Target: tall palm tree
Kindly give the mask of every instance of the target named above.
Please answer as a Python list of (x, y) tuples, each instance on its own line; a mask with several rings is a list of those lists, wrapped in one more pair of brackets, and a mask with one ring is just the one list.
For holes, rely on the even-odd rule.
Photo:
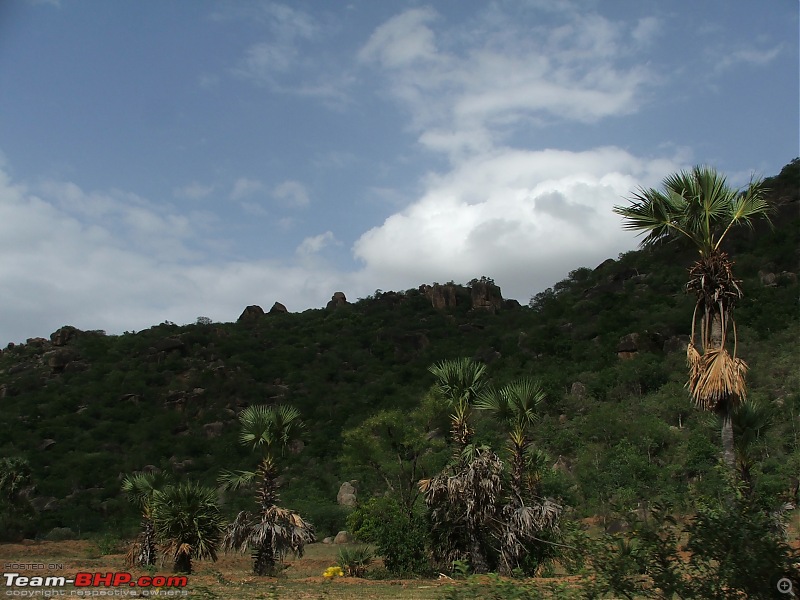
[(452, 411), (450, 416), (451, 424), (451, 434), (457, 456), (469, 446), (475, 431), (471, 426), (470, 419), (474, 403), (486, 385), (484, 377), (486, 366), (466, 357), (452, 360), (445, 360), (431, 366), (427, 369), (436, 377), (435, 390)]
[[(689, 171), (682, 171), (664, 178), (663, 190), (641, 189), (634, 195), (627, 206), (615, 206), (614, 211), (623, 217), (625, 229), (648, 233), (641, 243), (644, 248), (669, 239), (682, 239), (694, 245), (700, 255), (690, 269), (687, 290), (697, 298), (692, 324), (692, 337), (687, 352), (689, 371), (688, 389), (698, 407), (719, 414), (722, 420), (721, 435), (724, 461), (731, 472), (735, 472), (735, 455), (731, 412), (746, 398), (746, 363), (736, 356), (736, 331), (732, 312), (743, 292), (733, 275), (731, 258), (722, 249), (721, 244), (734, 226), (743, 225), (751, 227), (757, 218), (769, 219), (770, 207), (764, 197), (765, 190), (760, 179), (754, 179), (742, 189), (731, 188), (723, 176), (710, 167), (698, 166)], [(733, 331), (733, 355), (727, 351), (728, 334)], [(699, 321), (699, 347), (697, 337), (698, 317)]]
[(167, 479), (164, 475), (155, 473), (140, 473), (125, 476), (122, 482), (121, 489), (127, 496), (128, 500), (141, 511), (141, 530), (137, 539), (131, 546), (126, 557), (126, 562), (131, 566), (139, 566), (144, 567), (154, 565), (156, 561), (156, 538), (153, 520), (153, 497), (156, 490), (161, 489), (167, 483)]
[(164, 545), (163, 555), (172, 557), (174, 572), (192, 573), (192, 559), (209, 559), (216, 561), (217, 551), (224, 526), (224, 519), (217, 504), (216, 491), (212, 488), (193, 483), (184, 483), (154, 491), (151, 502), (153, 521), (157, 537)]
[(289, 552), (302, 557), (305, 544), (315, 541), (313, 526), (293, 511), (278, 506), (278, 472), (275, 451), (283, 452), (290, 442), (298, 437), (303, 428), (299, 412), (296, 408), (284, 405), (273, 407), (256, 405), (246, 408), (240, 415), (241, 434), (239, 439), (242, 444), (263, 453), (256, 471), (222, 472), (220, 482), (224, 488), (234, 490), (249, 484), (256, 484), (255, 498), (258, 508), (257, 514), (241, 511), (226, 530), (223, 540), (223, 547), (227, 550), (244, 551), (251, 547), (255, 575), (266, 575), (274, 572), (276, 559), (281, 560)]
[[(539, 407), (545, 398), (545, 393), (538, 382), (526, 377), (508, 384), (498, 390), (487, 388), (475, 402), (476, 409), (490, 411), (493, 416), (507, 428), (507, 448), (511, 461), (511, 482), (512, 502), (519, 505), (530, 499), (523, 497), (536, 492), (534, 483), (530, 477), (527, 486), (525, 485), (527, 456), (532, 445), (531, 430), (539, 420)], [(525, 494), (525, 487), (529, 494)]]
[(484, 377), (486, 366), (467, 358), (440, 361), (428, 368), (435, 377), (434, 392), (451, 410), (451, 442), (453, 446), (453, 460), (448, 468), (431, 478), (419, 481), (419, 486), (429, 510), (433, 524), (433, 534), (437, 539), (434, 548), (434, 557), (443, 562), (468, 559), (475, 572), (486, 572), (489, 568), (487, 536), (490, 525), (496, 515), (501, 486), (502, 461), (488, 448), (476, 448), (472, 443), (474, 432), (471, 421), (474, 404), (486, 385)]
[(488, 389), (482, 393), (476, 402), (476, 408), (491, 412), (495, 418), (507, 427), (507, 448), (511, 463), (510, 484), (511, 492), (508, 502), (502, 507), (498, 534), (501, 558), (500, 569), (503, 574), (509, 574), (519, 566), (527, 550), (525, 544), (536, 540), (536, 534), (546, 529), (557, 530), (561, 510), (560, 506), (548, 499), (538, 498), (538, 473), (533, 473), (539, 455), (533, 451), (532, 429), (539, 420), (539, 408), (546, 396), (539, 382), (526, 378), (508, 384), (498, 390)]

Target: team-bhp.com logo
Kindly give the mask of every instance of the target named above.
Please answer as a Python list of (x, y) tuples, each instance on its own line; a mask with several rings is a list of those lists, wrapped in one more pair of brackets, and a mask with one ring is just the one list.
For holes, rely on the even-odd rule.
[[(93, 588), (142, 588), (150, 591), (149, 596), (157, 589), (163, 594), (165, 587), (174, 592), (187, 586), (188, 580), (187, 576), (177, 576), (147, 575), (135, 577), (130, 572), (115, 572), (101, 573), (79, 572), (74, 577), (58, 576), (31, 576), (14, 572), (3, 574), (6, 587), (23, 588), (61, 588), (72, 585), (76, 588), (91, 588), (85, 590), (86, 594), (73, 594), (77, 595), (101, 595), (88, 592)], [(6, 595), (16, 595), (7, 590)]]

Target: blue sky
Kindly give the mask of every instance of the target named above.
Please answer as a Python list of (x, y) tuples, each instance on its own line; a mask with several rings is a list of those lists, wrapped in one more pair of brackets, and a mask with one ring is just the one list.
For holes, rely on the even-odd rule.
[(489, 276), (521, 303), (580, 266), (592, 266), (636, 246), (636, 238), (623, 231), (611, 209), (639, 186), (656, 186), (670, 172), (701, 163), (714, 165), (740, 186), (753, 174), (771, 176), (798, 154), (798, 5), (796, 1), (580, 1), (576, 0), (399, 2), (136, 0), (4, 0), (0, 5), (0, 344), (48, 334), (64, 324), (119, 333), (170, 320), (183, 325), (203, 315), (218, 321), (234, 321), (246, 305), (282, 303), (292, 312), (321, 307), (339, 290), (352, 301), (376, 291)]

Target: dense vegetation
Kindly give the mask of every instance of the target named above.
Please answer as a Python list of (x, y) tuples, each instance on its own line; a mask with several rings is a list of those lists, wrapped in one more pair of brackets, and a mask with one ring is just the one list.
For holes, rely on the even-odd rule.
[[(0, 452), (23, 478), (3, 486), (1, 536), (41, 536), (68, 527), (76, 534), (114, 529), (134, 536), (141, 516), (120, 491), (124, 474), (159, 470), (214, 486), (220, 473), (253, 467), (251, 452), (240, 444), (240, 411), (253, 404), (292, 405), (306, 423), (302, 436), (279, 455), (282, 505), (313, 523), (320, 538), (345, 528), (348, 511), (335, 502), (342, 481), (358, 480), (358, 500), (400, 520), (412, 535), (424, 527), (417, 481), (442, 471), (450, 460), (448, 411), (432, 397), (436, 377), (428, 368), (441, 360), (469, 357), (485, 366), (485, 379), (497, 389), (531, 376), (544, 394), (526, 444), (536, 462), (540, 495), (557, 499), (571, 517), (607, 516), (661, 503), (687, 511), (694, 495), (718, 496), (727, 485), (724, 471), (716, 468), (720, 457), (719, 426), (713, 415), (696, 410), (687, 396), (685, 363), (695, 299), (684, 292), (694, 250), (665, 243), (626, 253), (595, 268), (576, 268), (567, 278), (533, 297), (527, 307), (501, 301), (477, 306), (473, 299), (477, 290), (497, 301), (500, 291), (485, 277), (463, 286), (445, 285), (456, 304), (435, 309), (427, 288), (382, 293), (339, 306), (293, 314), (277, 312), (232, 323), (163, 324), (117, 336), (63, 329), (52, 337), (6, 348), (0, 356), (0, 422), (8, 433), (0, 443)], [(739, 418), (737, 458), (754, 484), (752, 491), (765, 506), (790, 497), (800, 471), (800, 387), (796, 344), (800, 336), (797, 271), (800, 243), (800, 161), (795, 160), (767, 182), (775, 229), (759, 223), (753, 230), (733, 231), (724, 240), (745, 294), (737, 306), (738, 354), (747, 360), (750, 405), (757, 414)], [(471, 415), (475, 439), (499, 450), (506, 444), (506, 428), (484, 410)], [(230, 517), (250, 506), (252, 495), (228, 493), (223, 511)], [(420, 557), (406, 546), (403, 555), (390, 557), (404, 569), (415, 570)], [(362, 511), (349, 524), (370, 536), (370, 513)], [(21, 508), (20, 497), (30, 500), (28, 508)]]

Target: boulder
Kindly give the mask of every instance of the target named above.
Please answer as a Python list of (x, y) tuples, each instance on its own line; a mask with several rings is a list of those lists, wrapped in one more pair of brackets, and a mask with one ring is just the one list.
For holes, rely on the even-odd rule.
[(333, 544), (334, 542), (334, 537), (332, 537), (328, 536), (330, 537), (325, 537), (322, 541), (323, 544)]
[(620, 359), (625, 360), (629, 360), (635, 357), (639, 351), (639, 333), (632, 333), (622, 337), (617, 347), (617, 354)]
[(448, 284), (442, 285), (435, 283), (432, 285), (424, 285), (420, 286), (419, 291), (430, 300), (433, 307), (437, 309), (452, 308), (457, 305), (457, 299), (456, 288), (461, 287), (454, 284)]
[(52, 373), (63, 373), (70, 363), (78, 358), (77, 353), (69, 349), (64, 348), (52, 351), (45, 354), (48, 360), (48, 365), (51, 369)]
[(339, 531), (334, 539), (334, 544), (340, 545), (343, 544), (347, 544), (352, 542), (352, 538), (350, 534), (346, 531)]
[(685, 335), (675, 335), (677, 336), (672, 336), (666, 339), (663, 344), (663, 351), (666, 353), (685, 353), (691, 336)]
[(216, 422), (208, 423), (203, 426), (206, 437), (211, 438), (215, 438), (220, 436), (224, 427), (223, 423), (219, 421)]
[(326, 304), (326, 309), (330, 310), (334, 310), (348, 304), (345, 294), (342, 292), (335, 292), (332, 297), (330, 301)]
[(337, 494), (337, 502), (340, 506), (355, 507), (357, 503), (357, 491), (352, 482), (345, 482), (341, 484), (339, 492)]
[(39, 449), (44, 451), (48, 450), (53, 447), (56, 443), (57, 442), (53, 439), (47, 438), (49, 439), (44, 439), (40, 445), (39, 444)]
[(571, 395), (577, 398), (585, 398), (587, 390), (585, 385), (577, 380), (571, 385), (570, 392)]
[(50, 339), (53, 345), (58, 346), (63, 346), (74, 340), (83, 332), (75, 327), (69, 326), (64, 326), (51, 334)]
[(495, 313), (502, 307), (503, 303), (500, 287), (496, 285), (490, 280), (482, 280), (473, 281), (470, 290), (471, 306), (473, 310), (485, 310), (491, 313)]
[(288, 313), (287, 308), (283, 304), (279, 302), (275, 302), (271, 308), (268, 314), (274, 315), (275, 314), (284, 314)]
[(242, 313), (237, 320), (237, 323), (251, 323), (256, 321), (261, 318), (265, 314), (263, 310), (260, 306), (256, 305), (251, 305), (246, 307)]

